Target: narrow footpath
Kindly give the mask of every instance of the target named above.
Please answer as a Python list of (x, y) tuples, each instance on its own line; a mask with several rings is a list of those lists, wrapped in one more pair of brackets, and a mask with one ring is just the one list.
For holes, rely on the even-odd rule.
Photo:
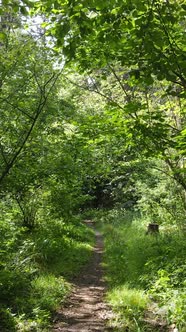
[[(86, 266), (78, 277), (74, 281), (74, 289), (65, 305), (59, 310), (56, 316), (54, 326), (52, 332), (92, 332), (97, 331), (102, 332), (113, 331), (107, 324), (108, 319), (112, 317), (112, 313), (104, 301), (105, 289), (105, 284), (103, 278), (103, 270), (101, 265), (103, 249), (103, 242), (100, 233), (95, 230), (96, 242), (90, 262)], [(91, 227), (91, 222), (87, 222)]]

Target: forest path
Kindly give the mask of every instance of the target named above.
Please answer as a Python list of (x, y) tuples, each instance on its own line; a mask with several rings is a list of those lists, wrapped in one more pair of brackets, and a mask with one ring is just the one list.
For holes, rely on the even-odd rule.
[[(103, 278), (103, 270), (101, 265), (103, 250), (103, 242), (102, 237), (99, 232), (95, 231), (96, 241), (92, 256), (88, 264), (84, 268), (79, 276), (74, 279), (74, 289), (65, 305), (57, 312), (54, 326), (51, 332), (92, 332), (96, 331), (103, 332), (112, 331), (112, 328), (106, 326), (107, 320), (112, 317), (112, 313), (104, 301), (105, 289), (105, 284)], [(87, 220), (86, 223), (91, 227), (93, 227), (93, 223)]]

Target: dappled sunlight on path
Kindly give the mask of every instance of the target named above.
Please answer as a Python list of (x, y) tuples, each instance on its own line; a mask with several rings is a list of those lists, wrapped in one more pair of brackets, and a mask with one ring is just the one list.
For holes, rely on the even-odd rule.
[[(103, 250), (103, 243), (101, 235), (97, 231), (95, 232), (96, 238), (96, 243), (91, 260), (78, 277), (74, 281), (75, 286), (74, 289), (65, 305), (58, 312), (55, 319), (55, 323), (52, 332), (85, 332), (96, 331), (103, 332), (112, 331), (112, 329), (106, 326), (107, 321), (112, 317), (112, 313), (104, 301), (105, 290), (105, 286), (103, 278), (103, 271), (101, 265), (102, 256)], [(87, 220), (87, 224), (91, 226), (91, 222)]]

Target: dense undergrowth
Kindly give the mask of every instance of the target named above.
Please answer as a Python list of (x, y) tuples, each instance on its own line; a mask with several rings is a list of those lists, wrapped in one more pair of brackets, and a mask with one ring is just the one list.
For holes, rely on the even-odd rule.
[(7, 332), (17, 331), (21, 332), (32, 331), (47, 331), (50, 326), (52, 315), (66, 297), (71, 288), (70, 280), (80, 270), (82, 266), (90, 257), (93, 241), (93, 232), (82, 223), (81, 220), (76, 218), (67, 224), (60, 220), (52, 220), (46, 219), (39, 223), (35, 229), (30, 232), (27, 228), (18, 226), (17, 221), (9, 220), (0, 222), (0, 325), (0, 331)]
[(169, 228), (165, 226), (160, 227), (160, 233), (157, 235), (146, 235), (146, 231), (147, 223), (145, 219), (133, 213), (122, 210), (113, 210), (105, 213), (99, 213), (95, 218), (101, 222), (101, 226), (105, 239), (105, 253), (104, 262), (106, 274), (106, 278), (109, 288), (107, 298), (116, 313), (116, 318), (113, 323), (115, 327), (116, 331), (156, 331), (162, 330), (167, 331), (167, 327), (170, 326), (177, 331), (181, 332), (186, 331), (186, 269), (185, 260), (186, 250), (185, 235), (175, 227)]

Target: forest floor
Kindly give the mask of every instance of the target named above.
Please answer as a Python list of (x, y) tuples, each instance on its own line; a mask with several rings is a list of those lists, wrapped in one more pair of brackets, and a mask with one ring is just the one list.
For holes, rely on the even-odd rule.
[[(107, 304), (105, 303), (104, 299), (106, 287), (103, 277), (103, 269), (101, 265), (103, 250), (103, 241), (99, 232), (95, 231), (96, 241), (92, 256), (89, 262), (77, 277), (73, 279), (74, 288), (71, 294), (61, 309), (59, 309), (54, 320), (54, 324), (52, 332), (92, 332), (97, 331), (102, 332), (113, 331), (112, 328), (107, 326), (107, 322), (113, 315)], [(93, 223), (87, 220), (86, 223), (91, 227), (93, 227)]]

